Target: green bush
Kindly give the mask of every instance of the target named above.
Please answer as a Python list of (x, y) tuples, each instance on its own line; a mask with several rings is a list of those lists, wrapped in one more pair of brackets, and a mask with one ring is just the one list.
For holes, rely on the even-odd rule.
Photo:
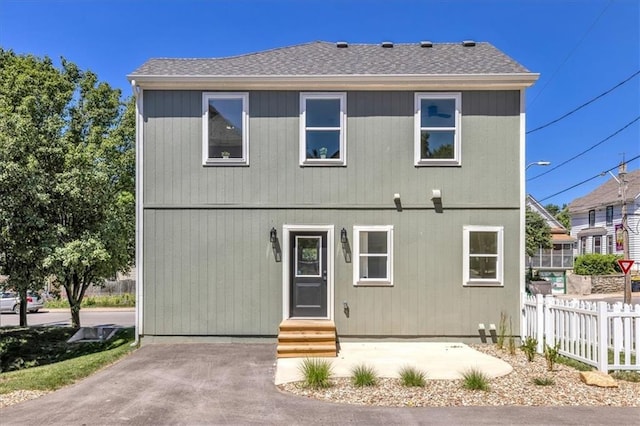
[(375, 386), (377, 382), (377, 375), (375, 369), (371, 367), (364, 365), (357, 365), (352, 370), (352, 381), (354, 386), (358, 387), (371, 386)]
[(472, 368), (462, 373), (463, 379), (463, 388), (470, 390), (476, 390), (489, 391), (489, 379), (482, 371)]
[(534, 360), (537, 348), (537, 339), (536, 339), (532, 337), (528, 336), (525, 340), (523, 344), (521, 345), (521, 349), (524, 351), (528, 361), (533, 362)]
[(600, 254), (594, 253), (592, 254), (585, 254), (577, 257), (574, 264), (574, 272), (579, 275), (609, 275), (619, 273), (621, 272), (617, 263), (617, 260), (622, 258), (622, 256), (610, 254)]
[(402, 385), (409, 387), (424, 387), (426, 383), (426, 374), (418, 369), (411, 367), (404, 367), (400, 370), (399, 374)]
[(323, 359), (308, 358), (303, 360), (299, 368), (304, 378), (304, 386), (314, 389), (326, 388), (331, 386), (330, 378), (332, 374), (332, 366), (330, 361)]

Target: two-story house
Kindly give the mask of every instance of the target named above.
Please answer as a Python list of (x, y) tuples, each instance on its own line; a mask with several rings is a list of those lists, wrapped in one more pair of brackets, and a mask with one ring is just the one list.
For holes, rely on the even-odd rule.
[(625, 182), (626, 180), (625, 196), (623, 200), (622, 181), (618, 178), (611, 178), (588, 194), (572, 201), (569, 205), (569, 209), (572, 224), (571, 235), (577, 239), (576, 255), (590, 253), (613, 254), (623, 255), (622, 216), (622, 209), (623, 201), (626, 203), (629, 241), (629, 257), (636, 262), (632, 269), (637, 271), (640, 263), (640, 169), (626, 173)]
[(478, 324), (498, 323), (502, 311), (511, 316), (518, 331), (520, 295), (524, 290), (524, 214), (525, 90), (539, 77), (488, 43), (361, 44), (314, 42), (237, 56), (211, 59), (151, 59), (128, 76), (137, 97), (138, 231), (137, 258), (139, 290), (138, 333), (144, 336), (272, 336), (285, 334), (287, 324), (329, 324), (341, 336), (391, 336), (464, 339), (478, 335)]

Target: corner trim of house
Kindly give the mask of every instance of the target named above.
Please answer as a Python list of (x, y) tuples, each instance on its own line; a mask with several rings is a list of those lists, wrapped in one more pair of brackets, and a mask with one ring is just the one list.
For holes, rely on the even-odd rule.
[[(525, 184), (526, 178), (526, 169), (525, 165), (526, 159), (526, 110), (525, 106), (526, 98), (524, 89), (520, 89), (520, 138), (519, 149), (520, 153), (519, 157), (520, 183), (520, 215), (519, 226), (520, 230), (519, 245), (519, 272), (518, 277), (520, 300), (521, 309), (523, 305), (523, 295), (525, 291), (525, 249), (526, 233), (525, 229), (526, 211), (526, 188)], [(520, 326), (521, 326), (520, 335), (525, 335), (524, 324), (522, 320)]]
[(135, 332), (136, 342), (143, 333), (143, 296), (144, 292), (143, 273), (143, 129), (144, 122), (143, 115), (143, 100), (144, 90), (136, 85), (135, 81), (132, 81), (132, 86), (136, 100), (136, 128), (135, 132), (136, 162), (136, 184), (135, 188), (136, 196), (136, 246), (135, 255), (136, 277)]
[(282, 275), (283, 279), (282, 284), (282, 319), (286, 320), (290, 318), (290, 305), (289, 307), (290, 296), (290, 232), (327, 232), (327, 258), (329, 261), (327, 271), (327, 311), (328, 319), (334, 320), (334, 284), (335, 262), (335, 244), (334, 235), (335, 225), (306, 225), (284, 224), (282, 228)]

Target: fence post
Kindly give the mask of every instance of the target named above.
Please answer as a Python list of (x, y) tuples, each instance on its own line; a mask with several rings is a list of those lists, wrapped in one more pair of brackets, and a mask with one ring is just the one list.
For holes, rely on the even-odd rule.
[(536, 322), (535, 326), (536, 328), (535, 337), (537, 341), (537, 349), (536, 349), (538, 353), (543, 353), (544, 327), (545, 320), (544, 313), (544, 299), (542, 294), (536, 294)]
[(557, 301), (553, 295), (546, 295), (544, 298), (545, 302), (544, 315), (544, 338), (543, 344), (539, 353), (544, 353), (545, 344), (549, 344), (550, 346), (554, 346), (556, 338), (557, 318), (558, 309), (554, 309)]
[(597, 340), (598, 354), (597, 367), (599, 371), (607, 373), (608, 369), (608, 344), (609, 340), (608, 331), (608, 316), (607, 303), (600, 300), (597, 304), (597, 327), (598, 331)]

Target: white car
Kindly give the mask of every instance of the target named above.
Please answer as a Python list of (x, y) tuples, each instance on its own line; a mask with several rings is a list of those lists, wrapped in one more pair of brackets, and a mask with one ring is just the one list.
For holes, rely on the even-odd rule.
[[(0, 312), (13, 312), (17, 314), (19, 313), (20, 301), (16, 292), (2, 292), (0, 299)], [(27, 294), (27, 308), (28, 312), (37, 312), (44, 307), (44, 301), (37, 293), (29, 292)]]

